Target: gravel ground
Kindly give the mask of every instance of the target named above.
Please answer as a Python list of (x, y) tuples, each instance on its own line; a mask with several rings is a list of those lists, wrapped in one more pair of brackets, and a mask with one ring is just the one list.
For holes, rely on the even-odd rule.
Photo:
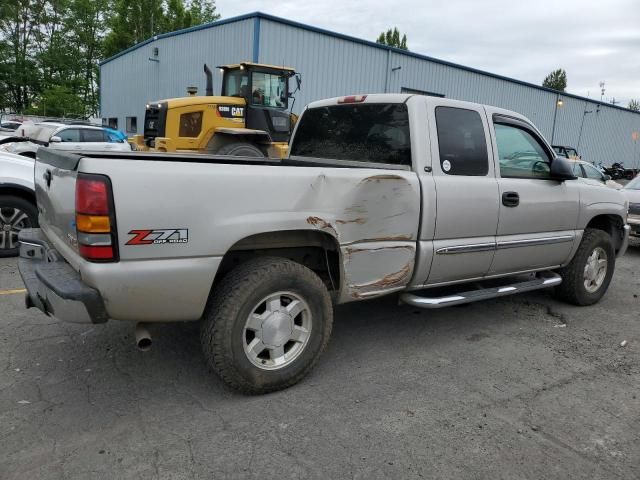
[[(338, 307), (331, 344), (311, 376), (289, 390), (259, 397), (246, 397), (230, 391), (206, 367), (200, 350), (197, 324), (155, 325), (153, 350), (142, 354), (134, 348), (132, 324), (113, 322), (98, 326), (65, 324), (23, 307), (23, 294), (0, 294), (0, 479), (113, 479), (332, 478), (449, 478), (453, 479), (640, 478), (640, 325), (639, 320), (640, 248), (635, 247), (619, 261), (611, 289), (600, 304), (582, 309), (557, 302), (545, 291), (437, 311), (423, 311), (397, 306), (395, 297)], [(0, 259), (0, 292), (21, 287), (15, 259)]]

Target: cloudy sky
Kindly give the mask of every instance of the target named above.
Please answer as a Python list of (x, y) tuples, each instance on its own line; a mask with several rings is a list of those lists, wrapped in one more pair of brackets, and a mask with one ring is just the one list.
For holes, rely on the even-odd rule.
[(364, 39), (374, 40), (382, 30), (395, 26), (408, 36), (408, 47), (412, 51), (537, 84), (553, 69), (564, 68), (567, 72), (569, 93), (600, 98), (600, 80), (606, 83), (605, 100), (610, 101), (613, 97), (625, 107), (630, 98), (640, 98), (640, 0), (472, 0), (296, 0), (241, 0), (216, 0), (218, 11), (226, 18), (256, 11), (263, 12)]

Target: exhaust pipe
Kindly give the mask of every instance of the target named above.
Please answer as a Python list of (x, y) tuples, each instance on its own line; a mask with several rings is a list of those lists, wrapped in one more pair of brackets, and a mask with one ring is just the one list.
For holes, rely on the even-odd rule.
[(151, 348), (152, 342), (150, 332), (149, 332), (145, 323), (137, 323), (135, 329), (135, 341), (137, 346), (139, 350), (143, 351), (147, 351)]
[(204, 72), (206, 76), (206, 96), (213, 96), (213, 85), (212, 72), (206, 64), (204, 64)]

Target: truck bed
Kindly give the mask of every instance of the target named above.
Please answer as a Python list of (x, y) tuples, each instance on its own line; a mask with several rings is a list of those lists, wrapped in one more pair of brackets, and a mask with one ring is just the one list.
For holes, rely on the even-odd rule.
[[(420, 187), (416, 173), (400, 168), (395, 169), (359, 167), (296, 160), (278, 161), (263, 159), (194, 154), (120, 153), (65, 153), (40, 150), (35, 169), (36, 193), (40, 207), (40, 224), (49, 241), (80, 274), (84, 282), (102, 292), (110, 318), (124, 318), (129, 305), (137, 304), (135, 321), (192, 320), (200, 317), (217, 270), (225, 254), (251, 241), (253, 236), (279, 232), (301, 232), (305, 235), (316, 235), (315, 243), (330, 242), (340, 254), (342, 286), (335, 299), (340, 302), (358, 300), (402, 289), (411, 282), (417, 255), (418, 229), (420, 222)], [(85, 261), (78, 252), (75, 228), (74, 185), (78, 172), (107, 175), (112, 186), (117, 227), (118, 263), (93, 263)], [(130, 244), (137, 230), (184, 230), (186, 241), (179, 243)], [(140, 306), (139, 298), (155, 299)]]

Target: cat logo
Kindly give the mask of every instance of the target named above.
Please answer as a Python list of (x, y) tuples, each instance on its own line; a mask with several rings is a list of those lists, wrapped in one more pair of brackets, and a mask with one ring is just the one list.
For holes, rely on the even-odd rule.
[(219, 117), (225, 118), (240, 119), (244, 118), (245, 112), (245, 107), (240, 106), (222, 105), (217, 105), (217, 113)]

